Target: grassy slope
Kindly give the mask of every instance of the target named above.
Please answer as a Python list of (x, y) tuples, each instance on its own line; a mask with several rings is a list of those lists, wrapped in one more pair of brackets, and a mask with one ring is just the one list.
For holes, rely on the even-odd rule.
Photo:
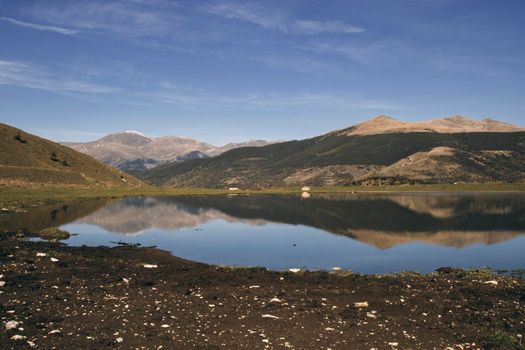
[(295, 170), (304, 167), (319, 167), (331, 165), (388, 165), (417, 152), (426, 151), (438, 146), (445, 146), (467, 151), (494, 150), (509, 150), (525, 154), (525, 132), (516, 132), (512, 133), (460, 133), (456, 134), (422, 133), (388, 134), (361, 136), (335, 136), (330, 134), (306, 140), (285, 142), (262, 147), (249, 147), (236, 149), (224, 153), (214, 158), (193, 160), (177, 164), (167, 164), (153, 169), (145, 173), (143, 178), (153, 184), (170, 184), (187, 186), (222, 187), (226, 180), (239, 177), (238, 183), (234, 181), (230, 184), (242, 186), (248, 184), (263, 186), (278, 186), (282, 179)]
[(139, 185), (140, 181), (75, 150), (25, 132), (4, 124), (0, 124), (0, 183), (18, 183), (22, 184), (35, 183), (45, 184), (52, 183), (68, 185), (79, 185), (88, 186), (95, 185), (108, 186)]

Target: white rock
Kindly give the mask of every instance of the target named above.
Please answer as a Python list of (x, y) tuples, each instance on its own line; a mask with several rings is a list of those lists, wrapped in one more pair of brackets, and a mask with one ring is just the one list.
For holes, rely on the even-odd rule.
[(253, 289), (260, 288), (260, 286), (258, 285), (253, 285), (248, 287), (250, 288), (248, 289)]
[(269, 340), (267, 339), (262, 339), (262, 342), (267, 343), (269, 343)]
[(61, 331), (57, 329), (51, 331), (47, 334), (57, 334), (61, 333)]
[(279, 319), (280, 319), (279, 317), (269, 314), (263, 314), (262, 317), (264, 318)]
[(37, 345), (35, 343), (31, 341), (27, 341), (27, 343), (29, 346), (30, 347), (34, 347)]
[(304, 198), (309, 198), (311, 195), (307, 192), (302, 192), (302, 193), (301, 197)]
[(129, 284), (129, 280), (130, 279), (124, 278), (122, 279), (124, 283)]
[(378, 317), (374, 314), (373, 313), (369, 313), (368, 311), (367, 316), (367, 317), (371, 318), (375, 318), (374, 319)]
[(282, 300), (281, 300), (277, 298), (272, 298), (270, 301), (270, 303), (282, 303)]
[(48, 255), (45, 253), (40, 253), (40, 252), (35, 255), (38, 257), (44, 257)]
[(51, 257), (50, 260), (53, 262), (58, 262), (59, 260), (55, 258)]
[(301, 269), (297, 268), (290, 268), (289, 271), (293, 273), (297, 273), (301, 271)]
[(488, 284), (496, 286), (498, 285), (498, 282), (495, 280), (488, 280), (490, 281), (485, 281), (484, 284)]
[(6, 330), (16, 329), (19, 325), (19, 323), (20, 322), (12, 320), (14, 321), (12, 321), (6, 322), (5, 325)]
[(158, 266), (154, 264), (144, 264), (143, 267), (146, 268), (150, 269), (157, 268)]
[(115, 341), (118, 343), (121, 343), (125, 340), (121, 337), (117, 337)]
[(160, 326), (162, 327), (160, 328), (170, 328), (170, 325), (166, 324), (164, 324)]
[(389, 342), (388, 345), (393, 347), (397, 347), (398, 346), (398, 342)]
[(362, 302), (355, 302), (354, 305), (355, 308), (365, 308), (369, 306), (368, 302), (366, 301)]
[(6, 282), (4, 281), (0, 281), (0, 287), (1, 287), (5, 286)]
[(11, 338), (11, 340), (21, 340), (26, 339), (26, 337), (21, 335), (13, 335)]

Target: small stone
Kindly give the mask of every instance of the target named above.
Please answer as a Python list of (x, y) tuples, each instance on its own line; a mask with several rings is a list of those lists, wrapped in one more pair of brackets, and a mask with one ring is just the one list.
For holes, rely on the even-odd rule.
[(397, 347), (398, 346), (398, 342), (389, 342), (388, 345), (393, 347)]
[(297, 268), (290, 268), (289, 271), (293, 273), (297, 273), (301, 271), (301, 269)]
[(362, 302), (355, 302), (354, 305), (355, 308), (365, 308), (369, 306), (368, 302), (366, 301)]
[(35, 255), (38, 257), (44, 257), (48, 255), (45, 253), (40, 253), (40, 252)]
[(488, 280), (490, 281), (485, 281), (484, 284), (488, 284), (496, 286), (498, 285), (498, 282), (495, 280)]
[(6, 283), (5, 281), (0, 281), (0, 287), (4, 287)]
[(27, 343), (29, 346), (30, 347), (34, 347), (37, 345), (35, 343), (31, 341), (27, 341)]
[(162, 327), (160, 328), (170, 328), (170, 325), (166, 324), (164, 324), (160, 326)]
[(19, 325), (19, 323), (20, 322), (12, 320), (14, 321), (12, 321), (6, 322), (5, 325), (6, 330), (16, 329)]
[(125, 278), (122, 278), (122, 281), (127, 284), (129, 284), (129, 279)]
[(369, 312), (367, 313), (367, 317), (371, 318), (375, 318), (374, 319), (378, 317), (374, 314)]
[(269, 314), (263, 314), (262, 317), (264, 318), (279, 319), (280, 319), (279, 317)]
[(144, 264), (143, 267), (149, 269), (153, 269), (158, 267), (157, 265), (153, 264)]
[(270, 301), (270, 303), (282, 303), (282, 300), (279, 299), (274, 297), (274, 299), (273, 297)]
[(55, 258), (51, 257), (53, 258), (50, 258), (51, 262), (58, 262), (59, 260)]
[(56, 329), (51, 331), (47, 334), (60, 334), (61, 332), (60, 330)]
[(265, 343), (269, 343), (269, 340), (267, 339), (262, 339), (262, 342)]
[(114, 340), (118, 343), (121, 343), (125, 340), (121, 337), (119, 337)]
[(26, 339), (26, 337), (21, 335), (13, 335), (11, 338), (11, 340), (21, 340)]

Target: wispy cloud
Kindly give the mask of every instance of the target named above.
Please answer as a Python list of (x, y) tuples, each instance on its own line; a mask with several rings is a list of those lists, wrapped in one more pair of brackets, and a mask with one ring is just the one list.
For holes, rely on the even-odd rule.
[(257, 93), (226, 95), (198, 91), (180, 87), (166, 83), (164, 89), (154, 92), (150, 92), (143, 94), (144, 97), (164, 103), (193, 108), (212, 107), (224, 107), (250, 109), (274, 109), (295, 107), (299, 108), (303, 107), (333, 110), (365, 109), (366, 110), (386, 110), (397, 109), (397, 106), (379, 101), (365, 99), (357, 95), (350, 93), (330, 93), (308, 92), (289, 94), (265, 93)]
[(165, 12), (155, 9), (146, 8), (138, 3), (134, 3), (89, 1), (77, 1), (73, 2), (68, 2), (55, 6), (44, 6), (38, 5), (28, 9), (27, 12), (36, 18), (60, 25), (64, 25), (89, 31), (110, 32), (124, 36), (143, 36), (163, 34), (168, 34), (174, 25), (175, 18)]
[(255, 4), (241, 3), (220, 3), (208, 7), (204, 9), (206, 12), (226, 18), (240, 20), (252, 23), (267, 29), (278, 30), (282, 32), (294, 34), (308, 34), (331, 33), (343, 33), (347, 34), (365, 32), (363, 28), (339, 21), (319, 21), (299, 19), (293, 19), (281, 13), (271, 11), (267, 8)]
[(91, 83), (79, 80), (69, 80), (58, 77), (40, 66), (29, 63), (13, 61), (8, 61), (0, 60), (0, 85), (6, 85), (23, 87), (56, 92), (77, 92), (91, 94), (100, 94), (117, 93), (119, 89), (102, 85)]
[(26, 22), (7, 17), (0, 17), (0, 20), (17, 26), (29, 28), (40, 31), (47, 31), (54, 32), (66, 35), (73, 35), (78, 33), (78, 31), (55, 26), (38, 24), (34, 23)]

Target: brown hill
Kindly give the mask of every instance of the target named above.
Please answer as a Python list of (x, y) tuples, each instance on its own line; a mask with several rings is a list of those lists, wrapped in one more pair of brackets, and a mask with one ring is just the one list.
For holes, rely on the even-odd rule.
[(5, 124), (0, 124), (0, 184), (60, 184), (89, 186), (93, 185), (108, 186), (134, 186), (142, 183), (133, 177), (98, 161), (91, 157), (57, 143), (41, 138)]

